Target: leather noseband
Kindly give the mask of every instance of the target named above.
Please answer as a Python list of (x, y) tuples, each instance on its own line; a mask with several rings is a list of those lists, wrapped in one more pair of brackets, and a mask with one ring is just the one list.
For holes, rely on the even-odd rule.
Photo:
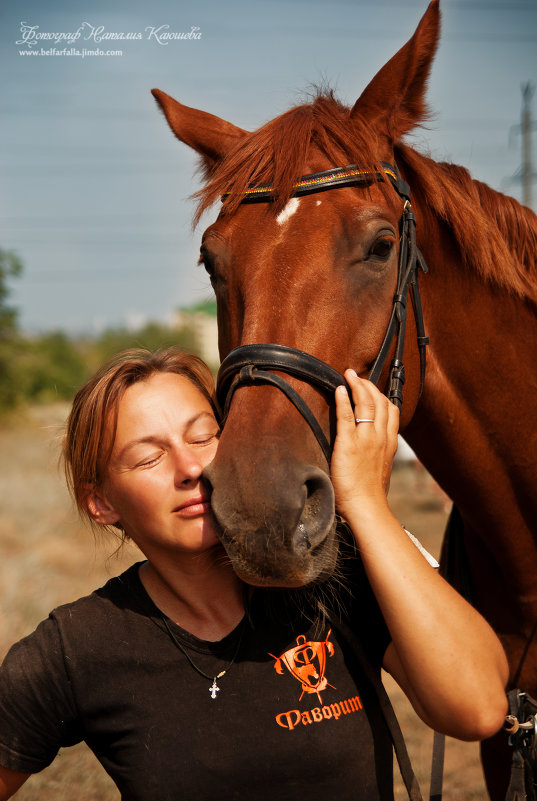
[(285, 394), (306, 420), (316, 437), (328, 463), (330, 462), (331, 448), (322, 428), (306, 403), (285, 379), (268, 371), (275, 370), (289, 374), (318, 387), (328, 393), (334, 393), (338, 385), (346, 385), (345, 377), (324, 362), (311, 355), (297, 349), (275, 344), (255, 344), (236, 348), (223, 361), (218, 374), (217, 394), (226, 418), (233, 394), (239, 386), (258, 384), (269, 384), (275, 386)]

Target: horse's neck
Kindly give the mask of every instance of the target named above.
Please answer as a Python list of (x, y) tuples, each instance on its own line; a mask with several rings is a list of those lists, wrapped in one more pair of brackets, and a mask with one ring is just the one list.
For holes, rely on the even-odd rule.
[[(477, 232), (466, 216), (466, 203), (458, 202), (458, 220), (457, 245), (448, 226), (439, 224), (435, 215), (450, 192), (443, 187), (436, 199), (421, 205), (420, 245), (430, 270), (421, 282), (426, 329), (431, 341), (424, 392), (413, 418), (403, 433), (419, 457), (457, 506), (463, 517), (465, 550), (470, 569), (473, 601), (501, 636), (518, 686), (534, 687), (534, 659), (525, 659), (527, 643), (534, 637), (537, 614), (537, 429), (535, 422), (537, 403), (537, 341), (536, 278), (537, 228), (534, 215), (520, 210), (514, 201), (508, 201), (499, 213), (500, 201), (491, 191), (479, 186), (468, 204), (474, 203), (476, 198), (491, 212), (490, 220), (500, 219), (499, 233), (505, 244), (502, 258), (490, 258), (483, 235), (472, 255), (480, 254), (476, 268), (463, 268), (458, 257), (459, 251), (471, 251)], [(520, 248), (513, 287), (528, 288), (529, 301), (497, 285), (496, 276), (503, 275), (504, 286), (508, 286), (512, 268), (510, 252)]]
[[(457, 218), (452, 227), (440, 222), (439, 204), (444, 203), (442, 194), (420, 195), (418, 210), (422, 225), (419, 231), (419, 243), (429, 267), (421, 282), (426, 327), (431, 341), (424, 396), (408, 432), (409, 439), (447, 486), (453, 478), (452, 464), (457, 464), (467, 476), (469, 486), (481, 485), (485, 473), (515, 471), (522, 485), (528, 475), (534, 487), (537, 474), (537, 447), (530, 450), (530, 440), (537, 438), (534, 414), (537, 404), (537, 220), (531, 211), (471, 179), (466, 170), (450, 165), (438, 165), (406, 147), (401, 153), (417, 187), (426, 162), (432, 172), (441, 168), (437, 181), (443, 176), (455, 193), (467, 193), (464, 213), (487, 222), (476, 228), (461, 226), (461, 213), (451, 209), (451, 219)], [(474, 266), (462, 265), (461, 250), (467, 253)], [(444, 454), (449, 455), (449, 465), (437, 451), (436, 443), (441, 443)], [(522, 271), (527, 288), (526, 299), (519, 294), (526, 290), (518, 279)], [(514, 242), (511, 228), (520, 233)], [(481, 463), (481, 470), (474, 472), (472, 468)]]
[(429, 258), (430, 273), (423, 278), (422, 287), (427, 331), (431, 340), (424, 393), (413, 419), (404, 433), (417, 455), (461, 510), (468, 521), (492, 543), (505, 537), (506, 530), (517, 534), (509, 545), (513, 552), (506, 558), (514, 563), (521, 557), (519, 550), (537, 527), (537, 427), (534, 422), (537, 403), (537, 318), (534, 306), (485, 284), (463, 268), (441, 262), (431, 254)]

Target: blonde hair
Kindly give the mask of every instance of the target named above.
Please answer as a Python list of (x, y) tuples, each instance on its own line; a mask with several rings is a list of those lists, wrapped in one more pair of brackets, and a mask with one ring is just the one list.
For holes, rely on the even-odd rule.
[(133, 384), (147, 380), (156, 373), (175, 373), (189, 380), (209, 402), (218, 421), (220, 416), (216, 401), (214, 381), (210, 369), (199, 357), (175, 347), (170, 347), (154, 351), (143, 349), (126, 350), (112, 357), (76, 394), (68, 420), (63, 443), (63, 459), (67, 485), (81, 516), (91, 522), (86, 503), (89, 488), (101, 486), (104, 476), (104, 467), (107, 463), (113, 447), (117, 423), (118, 404), (126, 390)]

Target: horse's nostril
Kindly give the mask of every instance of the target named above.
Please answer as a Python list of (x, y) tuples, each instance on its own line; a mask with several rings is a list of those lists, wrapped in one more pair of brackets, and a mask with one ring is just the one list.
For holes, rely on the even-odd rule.
[(297, 551), (310, 550), (323, 542), (331, 529), (334, 516), (334, 495), (331, 482), (327, 474), (317, 468), (311, 467), (304, 483), (306, 500), (294, 536), (294, 546)]

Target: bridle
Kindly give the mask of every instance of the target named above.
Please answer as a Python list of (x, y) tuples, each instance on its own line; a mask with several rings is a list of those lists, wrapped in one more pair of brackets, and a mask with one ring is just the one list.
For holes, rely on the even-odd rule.
[[(400, 245), (396, 291), (393, 300), (392, 312), (382, 344), (368, 377), (374, 384), (378, 382), (395, 338), (395, 350), (390, 369), (387, 397), (401, 410), (405, 377), (403, 361), (408, 297), (410, 293), (414, 312), (420, 361), (420, 396), (423, 389), (426, 363), (426, 347), (429, 341), (425, 333), (422, 309), (418, 283), (418, 269), (427, 272), (427, 266), (416, 244), (416, 220), (411, 207), (409, 185), (402, 179), (396, 166), (381, 161), (382, 171), (361, 170), (355, 164), (303, 176), (295, 185), (292, 196), (296, 197), (348, 185), (369, 185), (375, 181), (382, 182), (386, 176), (404, 202), (400, 225)], [(283, 372), (315, 386), (326, 393), (333, 394), (337, 386), (346, 384), (344, 377), (328, 364), (305, 352), (278, 344), (251, 344), (234, 348), (222, 362), (217, 377), (217, 397), (226, 418), (234, 391), (243, 385), (266, 384), (274, 386), (284, 393), (299, 411), (314, 433), (328, 463), (331, 457), (331, 446), (322, 428), (309, 407), (296, 390), (283, 378), (271, 371)], [(270, 202), (276, 198), (271, 184), (258, 184), (245, 190), (241, 203)]]

